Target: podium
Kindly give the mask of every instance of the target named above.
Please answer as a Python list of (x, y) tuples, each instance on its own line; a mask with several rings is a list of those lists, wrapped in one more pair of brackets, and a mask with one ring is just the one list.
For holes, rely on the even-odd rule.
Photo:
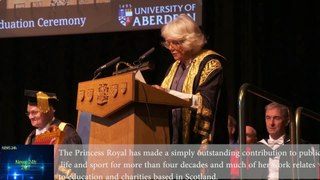
[(83, 143), (94, 144), (170, 144), (168, 115), (170, 108), (181, 107), (190, 107), (190, 102), (179, 98), (141, 82), (135, 79), (135, 73), (131, 72), (124, 74), (88, 81), (78, 83), (77, 101), (76, 105), (78, 112), (78, 116), (77, 129), (82, 139), (88, 139)]

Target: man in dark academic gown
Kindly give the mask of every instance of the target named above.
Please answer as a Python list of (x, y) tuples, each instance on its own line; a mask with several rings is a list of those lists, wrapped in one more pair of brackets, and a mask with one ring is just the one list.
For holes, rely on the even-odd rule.
[[(64, 136), (63, 141), (59, 144), (83, 144), (80, 137), (73, 126), (71, 124), (63, 122), (55, 117), (54, 113), (55, 111), (54, 105), (58, 100), (54, 93), (46, 93), (39, 91), (25, 90), (25, 96), (28, 96), (27, 112), (26, 114), (30, 120), (32, 126), (36, 128), (29, 135), (26, 140), (25, 144), (33, 144), (36, 136), (48, 131), (50, 127), (55, 126), (59, 128), (59, 130), (64, 132)], [(54, 142), (51, 143), (54, 144)]]

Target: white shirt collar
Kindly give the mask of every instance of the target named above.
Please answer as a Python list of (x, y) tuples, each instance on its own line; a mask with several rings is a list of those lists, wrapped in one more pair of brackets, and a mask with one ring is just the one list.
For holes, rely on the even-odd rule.
[(284, 144), (284, 139), (285, 135), (283, 135), (277, 139), (273, 139), (269, 134), (268, 144), (270, 142), (277, 142), (279, 144)]
[(51, 124), (54, 120), (56, 118), (53, 118), (51, 122), (50, 122), (43, 128), (42, 129), (38, 128), (36, 130), (36, 135), (39, 135), (47, 131)]

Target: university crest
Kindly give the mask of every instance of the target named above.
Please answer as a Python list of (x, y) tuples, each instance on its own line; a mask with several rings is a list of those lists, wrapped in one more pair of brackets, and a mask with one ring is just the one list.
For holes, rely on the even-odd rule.
[(133, 14), (132, 5), (130, 4), (125, 4), (123, 5), (119, 5), (118, 15), (118, 19), (121, 24), (126, 27), (126, 26), (130, 26), (132, 23), (133, 18)]

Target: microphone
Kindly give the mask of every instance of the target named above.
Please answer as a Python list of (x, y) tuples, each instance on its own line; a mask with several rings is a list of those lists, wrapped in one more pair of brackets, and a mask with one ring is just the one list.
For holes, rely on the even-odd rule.
[(144, 62), (144, 63), (133, 66), (129, 66), (128, 68), (125, 68), (118, 71), (113, 72), (113, 75), (121, 74), (124, 73), (138, 70), (142, 71), (152, 69), (154, 69), (154, 64), (153, 64), (148, 61), (146, 62)]
[(100, 73), (101, 71), (113, 65), (114, 64), (115, 64), (120, 60), (120, 56), (118, 57), (117, 57), (105, 64), (101, 66), (97, 69), (95, 70), (94, 74)]
[(155, 48), (153, 47), (150, 49), (141, 56), (139, 57), (138, 61), (142, 61), (143, 60), (147, 57), (152, 53), (154, 52)]

